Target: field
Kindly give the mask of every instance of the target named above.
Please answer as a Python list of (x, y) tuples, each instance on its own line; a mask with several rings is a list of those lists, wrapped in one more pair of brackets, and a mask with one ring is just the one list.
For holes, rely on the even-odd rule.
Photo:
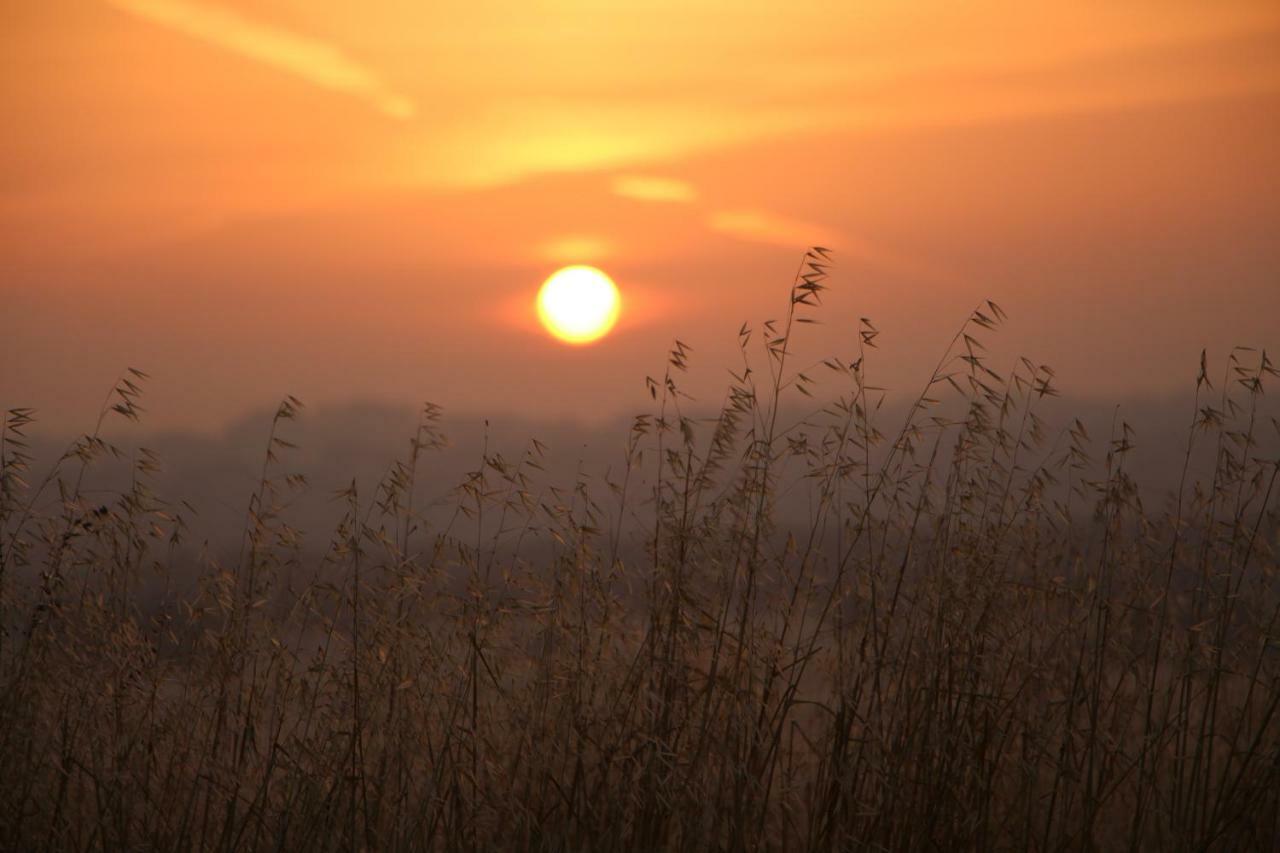
[[(1043, 419), (1040, 408), (1057, 393), (1051, 369), (1028, 361), (997, 367), (982, 348), (1004, 317), (990, 302), (972, 312), (919, 390), (890, 410), (875, 379), (876, 327), (864, 320), (850, 346), (857, 358), (796, 365), (790, 344), (818, 314), (827, 253), (812, 249), (792, 287), (785, 317), (741, 334), (742, 356), (719, 413), (697, 413), (679, 385), (691, 352), (676, 342), (611, 469), (552, 481), (537, 440), (512, 459), (486, 449), (444, 505), (422, 499), (432, 458), (449, 450), (433, 406), (375, 489), (353, 483), (334, 498), (342, 519), (328, 535), (289, 524), (289, 501), (312, 486), (292, 465), (291, 427), (305, 413), (299, 400), (282, 401), (260, 451), (261, 473), (228, 549), (203, 549), (186, 535), (192, 509), (153, 492), (160, 459), (113, 436), (140, 416), (145, 373), (125, 373), (94, 427), (48, 467), (33, 464), (34, 413), (8, 410), (0, 443), (0, 849), (65, 850), (1271, 850), (1280, 838), (1279, 430), (1263, 390), (1278, 374), (1265, 353), (1244, 349), (1204, 359), (1186, 398), (1183, 450), (1160, 462), (1172, 489), (1146, 490), (1129, 463), (1140, 437), (1119, 414), (1106, 434)], [(113, 495), (85, 487), (98, 466), (129, 465)]]

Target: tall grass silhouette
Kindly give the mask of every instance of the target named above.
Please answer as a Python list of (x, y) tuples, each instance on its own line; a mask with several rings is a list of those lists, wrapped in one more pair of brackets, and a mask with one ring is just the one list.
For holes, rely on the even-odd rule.
[[(343, 489), (344, 514), (322, 559), (312, 558), (282, 509), (308, 481), (289, 467), (289, 428), (303, 405), (288, 397), (272, 419), (237, 556), (199, 555), (185, 540), (187, 507), (167, 505), (149, 486), (159, 460), (106, 438), (114, 419), (138, 420), (144, 373), (128, 371), (95, 424), (40, 480), (31, 477), (31, 410), (9, 410), (0, 440), (0, 847), (16, 850), (650, 850), (1273, 849), (1280, 836), (1280, 590), (1277, 586), (1277, 423), (1263, 407), (1264, 384), (1277, 374), (1265, 352), (1233, 350), (1220, 377), (1201, 359), (1174, 494), (1153, 510), (1127, 467), (1137, 436), (1123, 420), (1095, 440), (1078, 420), (1053, 428), (1040, 415), (1054, 372), (1025, 359), (1003, 373), (989, 364), (982, 342), (1005, 318), (991, 302), (969, 315), (899, 424), (885, 424), (873, 370), (877, 328), (861, 320), (853, 358), (796, 366), (793, 343), (819, 307), (830, 253), (806, 252), (781, 320), (740, 332), (741, 359), (717, 416), (696, 418), (679, 384), (692, 352), (677, 341), (610, 474), (547, 483), (538, 441), (516, 460), (487, 450), (456, 491), (447, 517), (429, 517), (420, 504), (426, 464), (447, 444), (432, 406), (377, 490)], [(84, 492), (85, 472), (107, 454), (132, 460), (131, 483), (110, 497)], [(160, 579), (159, 599), (137, 594)]]

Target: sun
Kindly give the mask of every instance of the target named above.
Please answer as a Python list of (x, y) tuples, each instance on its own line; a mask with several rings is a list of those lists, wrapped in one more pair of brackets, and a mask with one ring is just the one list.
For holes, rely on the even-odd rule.
[(610, 331), (618, 319), (621, 303), (618, 288), (607, 274), (596, 268), (584, 265), (574, 265), (557, 270), (543, 284), (538, 294), (536, 306), (539, 319), (552, 335), (564, 342), (577, 345), (587, 344), (598, 340)]

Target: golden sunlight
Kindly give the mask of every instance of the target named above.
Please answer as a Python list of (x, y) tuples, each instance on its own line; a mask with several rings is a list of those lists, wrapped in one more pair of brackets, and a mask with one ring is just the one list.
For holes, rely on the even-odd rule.
[(539, 319), (552, 335), (564, 342), (577, 345), (592, 343), (607, 334), (615, 324), (620, 312), (620, 295), (617, 287), (608, 275), (593, 266), (575, 265), (560, 269), (546, 280), (539, 291), (536, 304)]

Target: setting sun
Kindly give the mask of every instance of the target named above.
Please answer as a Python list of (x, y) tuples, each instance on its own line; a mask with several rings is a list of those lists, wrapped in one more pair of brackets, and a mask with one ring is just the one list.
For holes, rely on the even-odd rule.
[(549, 332), (564, 342), (578, 345), (594, 342), (609, 332), (617, 320), (620, 310), (620, 297), (618, 289), (608, 275), (596, 268), (583, 265), (575, 265), (558, 270), (543, 283), (537, 298), (538, 317)]

